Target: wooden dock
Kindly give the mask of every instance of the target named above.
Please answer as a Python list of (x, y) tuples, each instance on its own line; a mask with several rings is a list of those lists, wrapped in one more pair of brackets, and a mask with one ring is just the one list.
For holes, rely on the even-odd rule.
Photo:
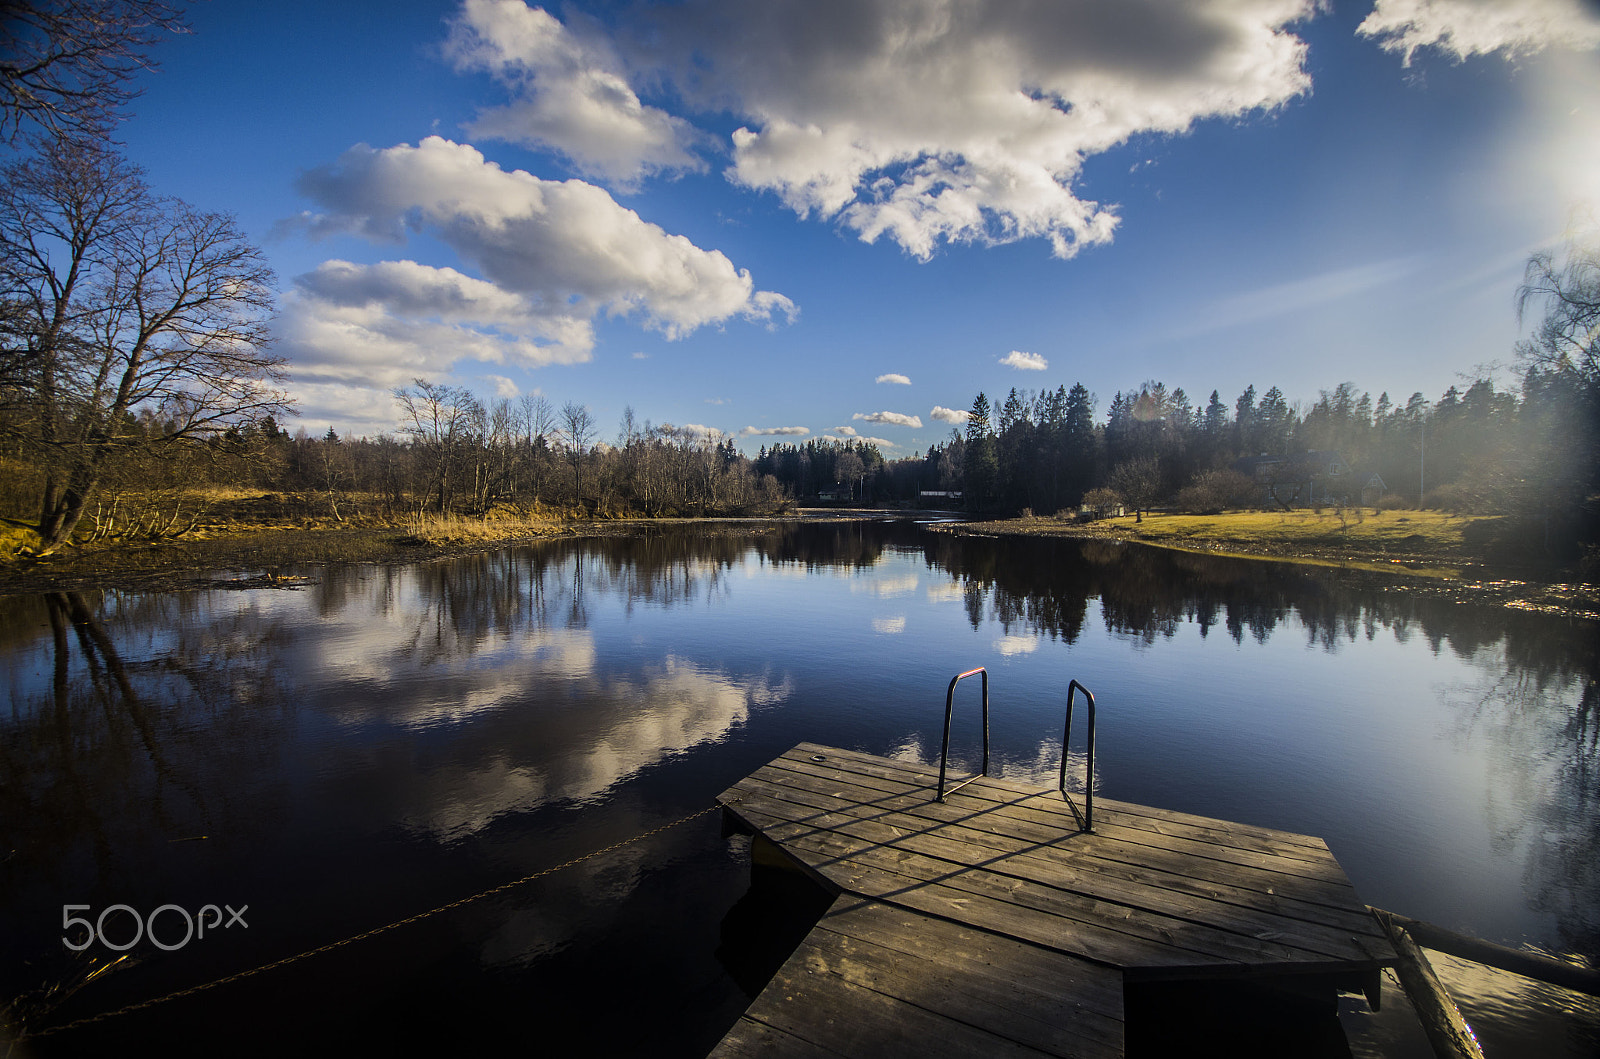
[(1273, 983), (1300, 994), (1362, 991), (1376, 1008), (1383, 969), (1399, 959), (1322, 839), (1101, 799), (1095, 801), (1094, 832), (1085, 832), (1059, 792), (986, 776), (937, 802), (936, 768), (803, 742), (720, 795), (729, 824), (755, 834), (753, 854), (806, 873), (838, 898), (711, 1055), (890, 1056), (901, 1054), (1119, 1056), (1124, 1050), (1124, 985), (1140, 982)]

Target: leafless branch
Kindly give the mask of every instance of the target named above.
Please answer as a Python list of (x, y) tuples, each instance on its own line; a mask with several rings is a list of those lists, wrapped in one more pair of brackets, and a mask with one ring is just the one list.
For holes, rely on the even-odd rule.
[(189, 32), (181, 7), (163, 0), (0, 0), (0, 138), (13, 143), (24, 126), (35, 125), (54, 135), (105, 135), (120, 117), (126, 104), (140, 93), (133, 83), (136, 75), (155, 66), (148, 53), (164, 35)]

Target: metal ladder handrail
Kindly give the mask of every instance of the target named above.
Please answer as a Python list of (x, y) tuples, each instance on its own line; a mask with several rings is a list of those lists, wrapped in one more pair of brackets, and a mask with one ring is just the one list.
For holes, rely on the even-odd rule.
[[(1074, 678), (1069, 685), (1058, 787), (1069, 807), (1078, 820), (1083, 831), (1093, 833), (1092, 818), (1094, 782), (1095, 702), (1094, 695)], [(1082, 691), (1088, 703), (1088, 732), (1086, 754), (1085, 795), (1085, 810), (1081, 814), (1066, 790), (1066, 772), (1070, 747), (1074, 696), (1077, 691)]]
[[(989, 765), (989, 678), (986, 668), (978, 667), (954, 676), (948, 685), (938, 784), (937, 800), (942, 803), (948, 793), (952, 793), (981, 776), (987, 776)], [(958, 683), (965, 678), (982, 674), (982, 716), (983, 756), (981, 772), (962, 781), (946, 791), (945, 786), (954, 692)]]

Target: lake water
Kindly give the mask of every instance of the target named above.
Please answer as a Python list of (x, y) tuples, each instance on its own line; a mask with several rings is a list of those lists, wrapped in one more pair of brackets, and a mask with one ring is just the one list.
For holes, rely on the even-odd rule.
[[(547, 868), (705, 808), (730, 784), (802, 739), (936, 763), (947, 680), (960, 669), (990, 668), (994, 772), (1054, 782), (1067, 682), (1076, 677), (1098, 698), (1097, 791), (1105, 796), (1325, 837), (1366, 902), (1505, 944), (1600, 958), (1599, 640), (1594, 624), (1456, 602), (1374, 576), (1088, 542), (960, 538), (909, 522), (865, 522), (663, 529), (634, 538), (571, 540), (422, 565), (317, 567), (305, 588), (7, 597), (0, 609), (0, 668), (9, 702), (0, 719), (0, 1002), (44, 1025), (82, 1017), (283, 958)], [(587, 1054), (702, 1055), (739, 1016), (762, 971), (740, 936), (749, 920), (747, 844), (710, 816), (442, 915), (208, 992), (24, 1044), (20, 1054), (91, 1054), (141, 1038), (169, 1050), (281, 1051), (306, 1045), (393, 1048), (581, 1047)], [(1571, 1054), (1592, 1053), (1600, 1020), (1588, 999), (1527, 1000), (1514, 984), (1468, 986), (1480, 1035), (1525, 1034), (1514, 1012), (1571, 1010), (1537, 1030)], [(94, 958), (131, 939), (145, 921), (155, 924), (122, 964), (62, 999)], [(977, 748), (975, 693), (958, 703), (957, 761), (970, 768)], [(1351, 1017), (1355, 1052), (1415, 1046)], [(209, 904), (242, 920), (184, 940), (186, 922)], [(64, 914), (99, 922), (106, 936), (75, 954), (87, 927), (64, 928)]]

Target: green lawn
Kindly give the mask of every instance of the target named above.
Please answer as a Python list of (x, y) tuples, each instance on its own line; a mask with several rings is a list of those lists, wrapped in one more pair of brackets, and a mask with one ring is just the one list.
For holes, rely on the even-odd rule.
[(1138, 524), (1131, 516), (1108, 520), (1104, 523), (1143, 539), (1173, 543), (1213, 544), (1245, 542), (1292, 547), (1308, 547), (1450, 556), (1469, 554), (1464, 535), (1468, 527), (1483, 519), (1434, 511), (1399, 510), (1358, 516), (1306, 511), (1280, 512), (1241, 511), (1212, 515), (1148, 515)]

